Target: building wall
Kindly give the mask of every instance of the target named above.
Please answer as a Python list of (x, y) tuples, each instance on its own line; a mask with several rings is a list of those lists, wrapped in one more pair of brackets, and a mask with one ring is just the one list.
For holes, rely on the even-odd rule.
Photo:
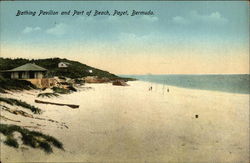
[(43, 78), (43, 73), (41, 72), (35, 72), (35, 78), (39, 78), (37, 79)]
[(18, 72), (12, 72), (11, 74), (11, 78), (14, 79), (18, 79), (19, 77), (19, 76)]
[(22, 74), (22, 79), (25, 79), (30, 78), (29, 73), (30, 72), (21, 72)]
[[(14, 79), (30, 79), (31, 77), (30, 72), (26, 71), (28, 72), (11, 72), (11, 78)], [(39, 79), (43, 78), (44, 74), (43, 76), (43, 72), (34, 72), (34, 77), (35, 79)]]
[(58, 64), (59, 69), (60, 68), (64, 67), (68, 67), (66, 64), (61, 62), (61, 63)]

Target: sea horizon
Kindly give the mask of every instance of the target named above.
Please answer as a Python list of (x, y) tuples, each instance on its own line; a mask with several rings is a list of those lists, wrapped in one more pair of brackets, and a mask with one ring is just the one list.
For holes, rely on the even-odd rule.
[(150, 74), (146, 75), (120, 75), (118, 76), (125, 77), (129, 77), (134, 78), (138, 80), (167, 85), (175, 86), (185, 88), (204, 90), (218, 91), (222, 92), (235, 93), (246, 94), (250, 94), (250, 85), (249, 87), (250, 79), (250, 74)]
[(167, 74), (169, 73), (163, 74), (157, 74), (150, 73), (146, 74), (117, 74), (115, 75), (122, 76), (137, 75), (250, 75), (250, 73), (206, 73), (202, 74), (200, 72), (199, 74), (195, 73), (194, 74), (190, 73), (191, 74), (180, 73), (170, 74), (172, 73)]

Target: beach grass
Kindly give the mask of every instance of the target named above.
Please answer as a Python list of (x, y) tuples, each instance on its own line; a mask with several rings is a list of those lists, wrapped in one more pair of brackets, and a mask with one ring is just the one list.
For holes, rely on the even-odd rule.
[(77, 84), (83, 85), (85, 82), (84, 80), (80, 79), (76, 79), (73, 81)]
[(69, 94), (70, 92), (70, 90), (58, 87), (54, 87), (51, 89), (55, 92), (53, 93), (64, 94)]
[(7, 136), (6, 140), (4, 142), (5, 144), (12, 147), (17, 148), (19, 147), (19, 145), (16, 139), (15, 140), (12, 136), (8, 135), (10, 136)]
[(1, 133), (6, 136), (7, 136), (7, 138), (4, 143), (9, 146), (11, 147), (18, 148), (19, 146), (16, 139), (13, 137), (13, 133), (16, 132), (20, 133), (22, 137), (21, 139), (23, 142), (23, 144), (29, 146), (33, 148), (39, 148), (43, 150), (47, 153), (51, 153), (53, 152), (52, 145), (55, 146), (55, 147), (63, 150), (63, 144), (55, 138), (51, 136), (43, 134), (43, 133), (35, 131), (31, 131), (25, 128), (18, 126), (14, 125), (0, 124), (0, 133)]
[(11, 98), (8, 98), (0, 97), (0, 102), (4, 102), (11, 105), (15, 105), (20, 106), (27, 109), (31, 110), (32, 112), (36, 114), (40, 114), (41, 113), (41, 109), (38, 108), (23, 101)]
[(6, 93), (5, 90), (25, 90), (36, 89), (36, 85), (35, 87), (31, 82), (24, 80), (10, 79), (6, 79), (1, 77), (0, 80), (0, 92), (2, 93)]
[(40, 93), (36, 96), (39, 97), (49, 97), (47, 98), (54, 97), (58, 97), (59, 95), (58, 94), (53, 92), (54, 93)]

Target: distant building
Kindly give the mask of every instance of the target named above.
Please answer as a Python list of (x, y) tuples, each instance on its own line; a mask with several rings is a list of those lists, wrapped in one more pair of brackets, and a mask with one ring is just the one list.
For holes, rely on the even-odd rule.
[(58, 65), (59, 68), (65, 68), (69, 66), (67, 65), (71, 65), (69, 63), (65, 62), (62, 62), (58, 63)]
[(10, 73), (11, 80), (12, 79), (39, 79), (43, 78), (45, 73), (46, 73), (47, 70), (46, 69), (39, 66), (35, 64), (31, 63), (27, 63), (27, 64), (21, 66), (10, 70), (5, 71), (5, 73)]

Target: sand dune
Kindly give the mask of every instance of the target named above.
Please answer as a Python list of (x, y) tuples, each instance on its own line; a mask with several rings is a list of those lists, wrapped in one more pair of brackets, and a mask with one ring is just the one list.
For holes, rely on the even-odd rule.
[[(6, 146), (1, 143), (1, 160), (4, 162), (11, 162), (15, 161), (26, 162), (75, 162), (79, 161), (84, 162), (124, 162), (128, 163), (139, 162), (177, 162), (181, 163), (192, 162), (204, 162), (208, 163), (215, 162), (240, 162), (245, 163), (249, 162), (249, 95), (225, 93), (213, 91), (197, 90), (166, 86), (138, 81), (129, 82), (130, 86), (124, 87), (112, 86), (112, 84), (86, 84), (94, 89), (85, 90), (55, 98), (45, 99), (49, 101), (75, 104), (80, 105), (80, 109), (71, 109), (66, 106), (59, 106), (40, 104), (35, 103), (33, 99), (43, 99), (35, 97), (39, 91), (28, 91), (4, 95), (3, 96), (20, 99), (38, 107), (44, 111), (41, 117), (58, 121), (58, 123), (19, 116), (2, 111), (1, 114), (13, 119), (22, 121), (20, 123), (2, 120), (1, 123), (7, 123), (16, 124), (22, 126), (29, 126), (29, 129), (37, 130), (55, 137), (64, 143), (65, 152), (54, 148), (54, 153), (49, 155), (38, 149), (31, 149), (24, 146), (20, 149), (16, 149)], [(152, 86), (152, 91), (147, 90)]]

